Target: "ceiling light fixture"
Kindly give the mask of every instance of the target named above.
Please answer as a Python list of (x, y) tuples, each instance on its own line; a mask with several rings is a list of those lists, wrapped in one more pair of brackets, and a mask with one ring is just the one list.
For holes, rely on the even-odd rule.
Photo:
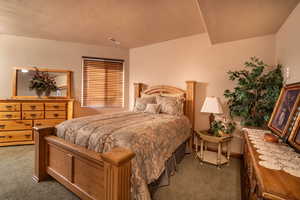
[(122, 44), (114, 38), (113, 37), (109, 37), (108, 40), (109, 40), (115, 44), (118, 45)]

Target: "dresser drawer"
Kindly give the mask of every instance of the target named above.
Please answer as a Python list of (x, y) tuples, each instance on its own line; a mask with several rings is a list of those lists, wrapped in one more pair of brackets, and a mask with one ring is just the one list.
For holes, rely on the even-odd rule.
[(0, 132), (0, 143), (4, 142), (8, 142), (25, 141), (29, 141), (33, 139), (32, 135), (32, 131), (30, 130), (26, 130), (28, 131), (12, 131)]
[(24, 111), (23, 113), (23, 117), (21, 118), (26, 119), (43, 119), (44, 117), (44, 111)]
[(58, 110), (62, 111), (66, 110), (66, 103), (45, 103), (45, 110), (48, 111), (52, 111), (50, 110), (54, 111)]
[(44, 104), (42, 103), (23, 103), (22, 106), (22, 110), (25, 111), (43, 111), (44, 109)]
[(16, 120), (12, 121), (0, 121), (0, 131), (17, 130), (24, 130), (28, 129), (31, 130), (32, 128), (32, 121), (30, 120)]
[(66, 112), (64, 111), (46, 111), (45, 118), (48, 119), (66, 119)]
[(17, 120), (21, 119), (21, 115), (20, 112), (0, 112), (0, 120), (7, 120), (12, 119), (10, 120), (14, 119), (12, 120)]
[(34, 122), (34, 126), (53, 126), (53, 127), (59, 124), (64, 121), (66, 120), (63, 119), (48, 119), (44, 120), (35, 120)]
[(20, 103), (0, 103), (0, 111), (20, 111)]

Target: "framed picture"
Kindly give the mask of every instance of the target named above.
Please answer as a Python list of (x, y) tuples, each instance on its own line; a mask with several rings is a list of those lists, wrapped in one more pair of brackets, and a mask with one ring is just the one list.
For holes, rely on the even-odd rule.
[(300, 81), (299, 83), (289, 84), (283, 87), (272, 114), (268, 126), (273, 132), (285, 140), (287, 139), (287, 134), (288, 130), (290, 127), (289, 126), (297, 109), (297, 106), (300, 100)]
[(297, 150), (300, 151), (300, 115), (298, 115), (294, 126), (290, 135), (288, 139), (288, 143)]

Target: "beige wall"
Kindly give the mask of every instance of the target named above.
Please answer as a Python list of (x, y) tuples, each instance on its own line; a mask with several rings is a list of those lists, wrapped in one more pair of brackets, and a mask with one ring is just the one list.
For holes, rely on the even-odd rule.
[(300, 3), (294, 10), (280, 29), (276, 35), (276, 54), (277, 62), (281, 64), (286, 68), (289, 68), (290, 72), (290, 76), (288, 80), (287, 81), (288, 83), (299, 82), (300, 80), (300, 24)]
[[(82, 56), (89, 56), (109, 58), (125, 59), (125, 86), (125, 105), (128, 106), (128, 87), (129, 57), (129, 53), (128, 49), (114, 48), (110, 47), (87, 45), (75, 43), (30, 38), (7, 35), (0, 35), (0, 98), (8, 98), (12, 95), (11, 90), (11, 76), (12, 78), (13, 67), (22, 66), (36, 66), (41, 67), (63, 69), (72, 70), (74, 73), (74, 81), (73, 79), (74, 87), (74, 95), (79, 101), (81, 92), (81, 78)], [(80, 111), (82, 115), (100, 112), (92, 109), (84, 109)], [(76, 115), (80, 114), (78, 113), (78, 109), (76, 109)]]
[[(203, 129), (208, 128), (208, 115), (200, 113), (200, 109), (206, 96), (216, 96), (221, 98), (224, 104), (223, 93), (225, 89), (230, 89), (234, 86), (233, 82), (228, 80), (226, 72), (232, 70), (241, 69), (244, 62), (251, 56), (257, 56), (261, 58), (267, 63), (273, 65), (275, 62), (275, 36), (273, 35), (214, 45), (211, 45), (207, 34), (200, 34), (192, 36), (164, 42), (130, 50), (130, 106), (132, 106), (133, 100), (133, 88), (132, 86), (134, 82), (142, 82), (150, 85), (165, 84), (176, 86), (185, 89), (185, 80), (194, 80), (198, 81), (196, 101), (196, 129)], [(237, 143), (234, 148), (235, 153), (240, 151), (240, 145)]]

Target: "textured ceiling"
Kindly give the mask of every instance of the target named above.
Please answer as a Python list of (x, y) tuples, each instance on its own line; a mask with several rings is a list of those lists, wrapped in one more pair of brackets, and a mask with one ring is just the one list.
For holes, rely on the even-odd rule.
[(290, 13), (300, 0), (46, 0), (0, 0), (0, 34), (10, 34), (31, 37), (65, 41), (69, 41), (110, 46), (116, 45), (107, 38), (112, 37), (121, 42), (121, 47), (126, 48), (133, 48), (186, 36), (202, 33), (207, 31), (212, 43), (226, 42), (269, 34), (276, 33)]
[(276, 33), (289, 15), (299, 2), (299, 0), (198, 0), (200, 9), (202, 13), (203, 19), (206, 25), (207, 32), (208, 32), (212, 43), (219, 43), (243, 39), (259, 36)]
[(41, 38), (104, 45), (112, 46), (114, 44), (106, 38), (112, 37), (121, 42), (121, 47), (129, 48), (141, 46), (204, 32), (200, 17), (199, 9), (195, 0), (46, 0), (0, 0), (0, 33), (10, 34)]

